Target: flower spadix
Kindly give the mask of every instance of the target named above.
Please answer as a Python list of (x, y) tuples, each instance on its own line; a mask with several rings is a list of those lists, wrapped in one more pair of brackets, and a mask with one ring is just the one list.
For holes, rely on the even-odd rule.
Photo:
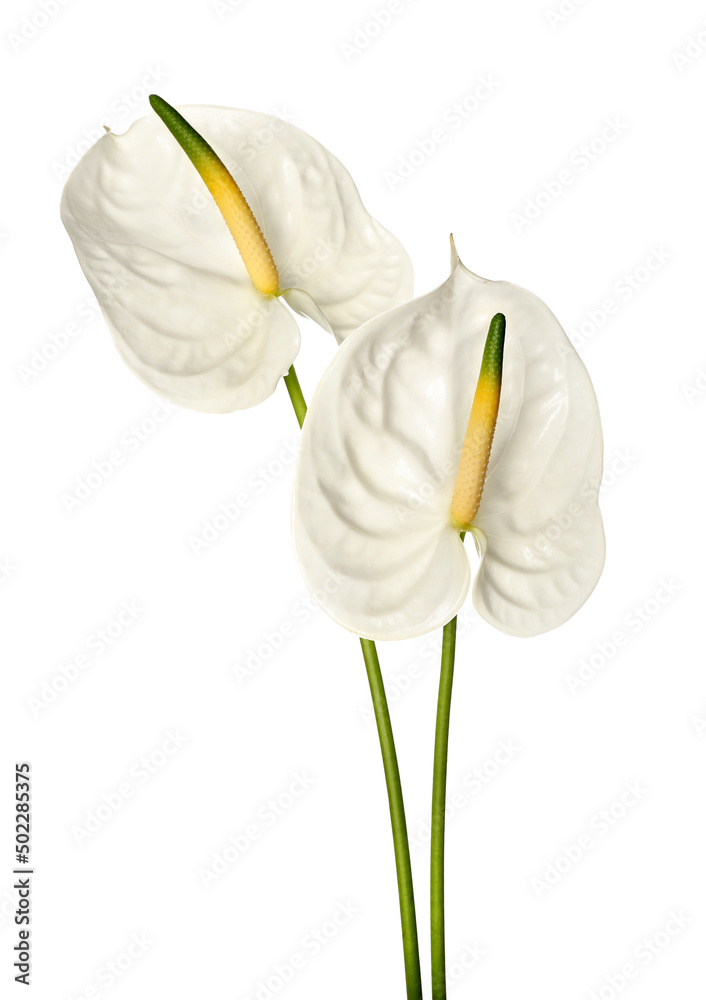
[(503, 314), (497, 314), (491, 321), (485, 345), (478, 382), (464, 439), (452, 497), (451, 514), (453, 522), (462, 531), (472, 530), (474, 520), (479, 507), (486, 476), (499, 408), (506, 322)]
[(122, 136), (108, 131), (83, 157), (66, 184), (62, 201), (62, 218), (118, 348), (128, 367), (157, 393), (176, 404), (207, 412), (225, 412), (258, 404), (271, 393), (298, 353), (300, 340), (297, 322), (287, 306), (314, 319), (341, 340), (365, 320), (411, 297), (412, 267), (400, 243), (366, 212), (351, 177), (337, 159), (310, 136), (283, 120), (251, 111), (202, 106), (175, 109), (153, 95), (153, 113), (135, 122)]
[(448, 622), (462, 607), (472, 578), (465, 530), (472, 535), (480, 559), (473, 584), (473, 601), (480, 615), (506, 634), (532, 636), (560, 625), (581, 606), (599, 579), (604, 559), (604, 536), (597, 501), (602, 471), (602, 434), (597, 404), (588, 374), (555, 317), (536, 296), (508, 282), (483, 280), (466, 269), (453, 251), (451, 277), (437, 290), (369, 321), (342, 345), (313, 397), (304, 428), (294, 492), (294, 534), (298, 561), (309, 587), (328, 613), (345, 628), (371, 639), (398, 639), (422, 634)]

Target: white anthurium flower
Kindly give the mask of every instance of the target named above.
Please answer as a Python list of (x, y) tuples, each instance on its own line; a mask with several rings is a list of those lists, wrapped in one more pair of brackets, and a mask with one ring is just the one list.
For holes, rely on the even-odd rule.
[(592, 591), (603, 568), (605, 545), (597, 499), (602, 471), (602, 432), (595, 395), (587, 372), (556, 318), (537, 297), (510, 282), (483, 280), (463, 267), (452, 246), (452, 274), (440, 288), (364, 324), (339, 350), (314, 395), (305, 423), (295, 485), (293, 515), (295, 547), (304, 578), (326, 611), (343, 626), (367, 639), (399, 639), (421, 635), (452, 620), (467, 597), (471, 573), (464, 532), (471, 532), (481, 561), (472, 588), (476, 610), (503, 633), (527, 637), (553, 629), (573, 615)]
[(155, 392), (175, 404), (206, 412), (226, 412), (255, 405), (270, 395), (297, 355), (301, 341), (296, 321), (280, 299), (334, 333), (339, 342), (370, 317), (411, 298), (412, 264), (399, 242), (367, 213), (351, 177), (339, 161), (309, 135), (284, 121), (257, 112), (205, 106), (184, 107), (184, 116), (155, 95), (150, 99), (155, 113), (136, 121), (122, 136), (109, 132), (84, 156), (67, 181), (62, 201), (62, 218), (118, 348), (128, 367)]

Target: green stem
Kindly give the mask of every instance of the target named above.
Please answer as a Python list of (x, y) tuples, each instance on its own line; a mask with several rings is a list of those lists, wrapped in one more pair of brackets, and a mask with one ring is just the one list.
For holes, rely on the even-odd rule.
[(400, 776), (387, 701), (375, 643), (370, 640), (360, 639), (370, 686), (381, 749), (390, 810), (397, 877), (402, 928), (404, 959), (408, 1000), (422, 1000), (422, 985), (410, 854)]
[(435, 739), (432, 802), (431, 845), (431, 945), (432, 973), (432, 1000), (446, 1000), (445, 931), (444, 904), (444, 838), (448, 747), (450, 714), (455, 654), (457, 618), (455, 618), (444, 627)]
[[(422, 1000), (422, 985), (410, 855), (401, 783), (386, 695), (375, 644), (372, 640), (360, 639), (370, 686), (381, 749), (391, 819), (401, 916), (404, 960), (408, 1000)], [(300, 428), (303, 424), (307, 411), (307, 406), (293, 365), (284, 379)]]
[(290, 397), (293, 407), (300, 429), (302, 428), (307, 411), (307, 407), (293, 364), (289, 370), (288, 374), (284, 376), (284, 381)]

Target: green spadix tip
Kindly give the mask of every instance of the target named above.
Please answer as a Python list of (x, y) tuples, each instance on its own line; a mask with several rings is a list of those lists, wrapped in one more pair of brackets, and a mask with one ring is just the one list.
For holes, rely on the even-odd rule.
[(481, 370), (481, 376), (497, 382), (501, 381), (506, 325), (506, 317), (498, 312), (491, 320), (484, 348)]

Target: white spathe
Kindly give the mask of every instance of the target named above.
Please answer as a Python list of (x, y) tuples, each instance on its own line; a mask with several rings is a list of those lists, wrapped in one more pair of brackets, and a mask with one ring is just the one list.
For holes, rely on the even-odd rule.
[(591, 593), (603, 569), (605, 545), (597, 499), (602, 471), (602, 433), (596, 397), (586, 370), (555, 317), (537, 297), (510, 282), (485, 280), (469, 272), (454, 255), (451, 277), (437, 290), (367, 322), (343, 344), (321, 381), (305, 421), (294, 492), (293, 518), (295, 549), (304, 578), (324, 609), (342, 626), (368, 639), (398, 639), (417, 636), (450, 622), (467, 597), (471, 574), (467, 550), (450, 518), (453, 487), (490, 321), (499, 312), (507, 320), (500, 408), (484, 491), (472, 531), (481, 560), (472, 591), (475, 608), (488, 622), (507, 634), (527, 637), (553, 629), (573, 615)]
[[(189, 159), (155, 113), (138, 120), (122, 135), (107, 133), (83, 157), (65, 184), (61, 212), (82, 268), (97, 297), (120, 354), (130, 369), (156, 393), (175, 404), (206, 412), (226, 412), (255, 405), (270, 395), (297, 355), (300, 343), (298, 325), (284, 302), (256, 291), (216, 204)], [(273, 255), (286, 301), (333, 332), (339, 341), (371, 317), (411, 298), (412, 264), (399, 242), (367, 213), (350, 175), (336, 158), (302, 130), (266, 114), (218, 107), (189, 106), (178, 109), (224, 161), (252, 209)]]

